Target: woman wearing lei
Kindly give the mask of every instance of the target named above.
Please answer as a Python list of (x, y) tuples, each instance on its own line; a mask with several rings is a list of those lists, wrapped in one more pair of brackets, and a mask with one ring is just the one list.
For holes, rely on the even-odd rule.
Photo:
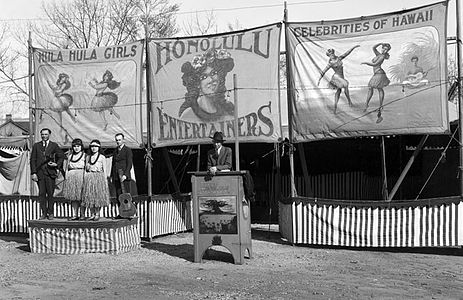
[[(74, 221), (84, 217), (84, 209), (81, 205), (82, 199), (82, 193), (83, 183), (85, 164), (85, 157), (83, 149), (83, 144), (81, 139), (77, 138), (72, 141), (72, 147), (67, 157), (67, 164), (65, 168), (65, 179), (63, 189), (63, 194), (64, 198), (71, 202), (72, 212), (72, 217), (69, 219)], [(80, 212), (80, 218), (79, 215), (79, 210)]]
[(82, 199), (82, 205), (90, 209), (90, 216), (89, 220), (93, 220), (98, 221), (100, 217), (100, 213), (101, 207), (107, 206), (110, 204), (109, 197), (109, 190), (107, 181), (106, 158), (100, 152), (101, 144), (99, 140), (92, 140), (90, 144), (90, 152), (86, 162)]

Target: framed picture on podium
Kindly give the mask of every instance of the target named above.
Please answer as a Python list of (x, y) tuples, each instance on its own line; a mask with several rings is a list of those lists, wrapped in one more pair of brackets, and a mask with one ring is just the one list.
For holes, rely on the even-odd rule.
[(236, 196), (202, 196), (198, 197), (199, 207), (199, 234), (238, 234), (237, 221), (237, 213)]

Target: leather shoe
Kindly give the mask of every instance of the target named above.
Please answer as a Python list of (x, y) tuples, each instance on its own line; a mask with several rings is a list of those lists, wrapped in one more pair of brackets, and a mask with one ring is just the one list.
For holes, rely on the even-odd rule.
[(54, 216), (52, 215), (48, 215), (48, 220), (53, 220), (54, 218)]
[(100, 218), (100, 216), (95, 216), (93, 220), (96, 221), (98, 221)]
[(47, 216), (46, 215), (42, 215), (38, 218), (41, 220), (43, 220), (47, 219)]
[(76, 216), (68, 219), (71, 221), (76, 221), (80, 219), (78, 216)]

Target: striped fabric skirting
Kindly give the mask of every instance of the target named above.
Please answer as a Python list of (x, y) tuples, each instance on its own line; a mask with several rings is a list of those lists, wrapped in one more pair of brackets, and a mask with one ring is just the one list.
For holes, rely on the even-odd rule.
[(358, 247), (420, 247), (459, 246), (463, 245), (463, 204), (461, 198), (441, 198), (403, 202), (361, 202), (353, 203), (348, 201), (319, 199), (296, 197), (292, 202), (280, 203), (279, 218), (280, 232), (283, 238), (292, 243), (301, 244), (328, 245)]
[[(189, 197), (180, 199), (173, 199), (171, 195), (157, 195), (150, 198), (146, 197), (139, 197), (134, 200), (137, 208), (138, 226), (141, 238), (152, 238), (158, 236), (192, 230), (192, 207)], [(40, 214), (40, 206), (37, 197), (17, 196), (0, 196), (0, 233), (28, 233), (28, 220), (35, 220), (39, 218)], [(54, 216), (58, 218), (72, 216), (72, 211), (70, 203), (58, 200), (55, 204)], [(112, 203), (107, 207), (103, 207), (101, 211), (101, 217), (110, 218), (116, 217), (119, 213), (117, 204)]]
[[(99, 223), (81, 221), (77, 222), (53, 221), (30, 221), (29, 228), (29, 235), (31, 252), (36, 253), (70, 254), (93, 253), (106, 253), (117, 254), (140, 248), (141, 242), (136, 219), (130, 220), (113, 220), (98, 222)], [(98, 227), (93, 225), (98, 223)]]

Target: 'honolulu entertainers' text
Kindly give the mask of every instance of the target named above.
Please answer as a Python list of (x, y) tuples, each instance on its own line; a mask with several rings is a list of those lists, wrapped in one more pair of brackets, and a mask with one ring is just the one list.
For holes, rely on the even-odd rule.
[[(196, 139), (206, 139), (213, 135), (215, 131), (222, 131), (226, 137), (234, 137), (234, 120), (205, 123), (197, 123), (184, 121), (171, 116), (165, 113), (158, 107), (158, 116), (160, 132), (159, 141), (179, 140), (197, 142)], [(271, 113), (271, 102), (267, 105), (261, 106), (257, 111), (238, 118), (238, 136), (245, 137), (251, 136), (255, 137), (264, 136), (266, 137), (274, 135), (274, 126), (269, 116)]]

